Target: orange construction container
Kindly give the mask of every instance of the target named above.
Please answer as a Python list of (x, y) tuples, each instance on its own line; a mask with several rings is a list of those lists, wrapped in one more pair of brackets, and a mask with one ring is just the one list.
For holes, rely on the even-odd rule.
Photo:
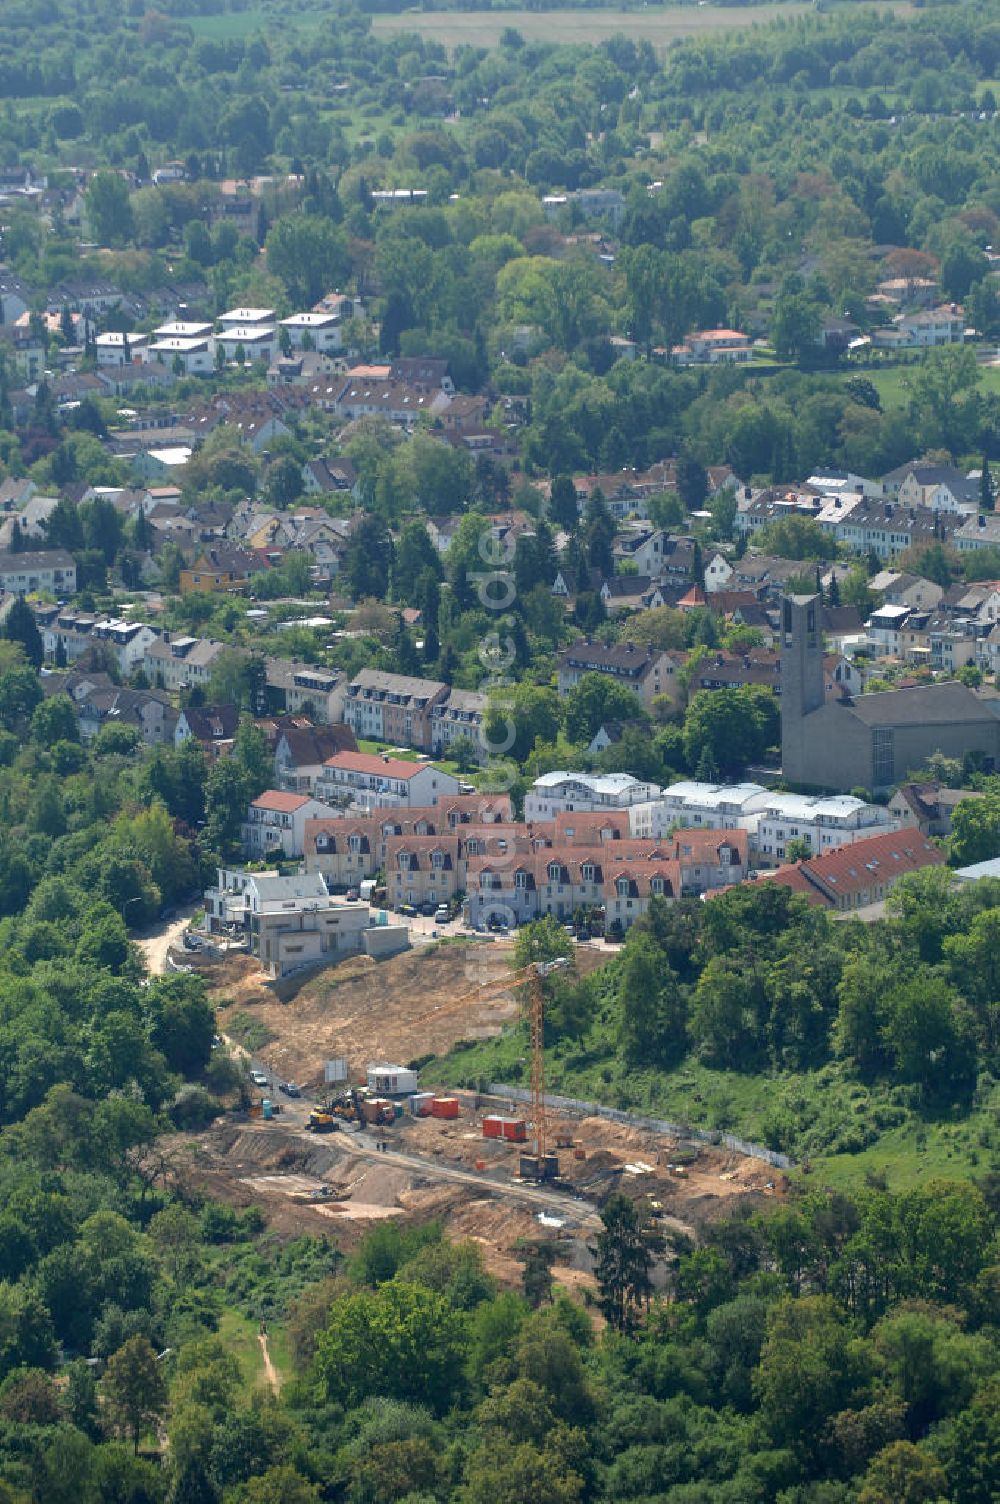
[(440, 1119), (456, 1119), (459, 1115), (459, 1104), (457, 1099), (450, 1097), (438, 1097), (431, 1102), (431, 1116)]
[(484, 1137), (497, 1139), (503, 1137), (505, 1124), (503, 1119), (497, 1116), (487, 1116), (483, 1118), (482, 1127)]
[(527, 1138), (526, 1120), (518, 1119), (503, 1119), (502, 1134), (504, 1139), (515, 1142), (526, 1142)]

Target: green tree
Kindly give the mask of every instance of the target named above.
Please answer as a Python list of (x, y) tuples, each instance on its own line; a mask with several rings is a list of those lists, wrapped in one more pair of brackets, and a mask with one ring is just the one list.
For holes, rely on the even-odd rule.
[(647, 1219), (639, 1206), (624, 1195), (617, 1194), (608, 1201), (600, 1214), (603, 1227), (593, 1250), (601, 1311), (612, 1330), (626, 1334), (634, 1331), (641, 1309), (648, 1309), (653, 1290), (651, 1276), (654, 1242)]
[(877, 1454), (867, 1469), (857, 1496), (858, 1504), (938, 1504), (947, 1494), (947, 1479), (943, 1468), (926, 1452), (909, 1442), (900, 1440), (893, 1443)]
[(642, 703), (635, 693), (608, 675), (594, 672), (583, 674), (564, 699), (564, 724), (567, 737), (572, 743), (587, 745), (603, 723), (611, 720), (644, 720), (645, 714)]
[(973, 798), (963, 799), (955, 807), (952, 819), (952, 831), (949, 843), (949, 860), (953, 866), (961, 867), (992, 859), (1000, 854), (1000, 793), (990, 791)]
[(79, 727), (73, 702), (67, 694), (59, 694), (43, 701), (36, 706), (31, 719), (31, 739), (45, 747), (51, 748), (58, 742), (79, 742)]
[(85, 194), (85, 211), (94, 236), (102, 245), (117, 247), (126, 244), (134, 235), (134, 217), (130, 201), (128, 185), (120, 174), (107, 170), (97, 172), (92, 178)]
[(618, 984), (618, 1004), (621, 1019), (620, 1044), (626, 1061), (633, 1065), (654, 1065), (669, 1069), (684, 1055), (687, 1043), (687, 1004), (685, 992), (652, 937), (647, 934), (630, 932), (622, 954)]
[(265, 245), (269, 271), (283, 282), (293, 304), (310, 305), (342, 283), (350, 270), (345, 233), (328, 218), (303, 212), (279, 218), (268, 233)]
[(153, 1348), (144, 1336), (136, 1336), (129, 1339), (108, 1361), (102, 1383), (102, 1391), (110, 1421), (115, 1430), (130, 1437), (136, 1456), (143, 1430), (156, 1423), (164, 1412), (167, 1398), (166, 1385)]
[(414, 1285), (393, 1281), (374, 1292), (361, 1292), (341, 1298), (333, 1307), (330, 1324), (318, 1339), (314, 1368), (317, 1394), (327, 1401), (354, 1406), (373, 1396), (413, 1401), (443, 1413), (462, 1382), (462, 1326), (459, 1318), (442, 1296)]
[(44, 658), (44, 647), (34, 614), (27, 602), (22, 596), (18, 596), (11, 606), (3, 623), (3, 636), (6, 640), (20, 644), (29, 663), (38, 668), (42, 665)]

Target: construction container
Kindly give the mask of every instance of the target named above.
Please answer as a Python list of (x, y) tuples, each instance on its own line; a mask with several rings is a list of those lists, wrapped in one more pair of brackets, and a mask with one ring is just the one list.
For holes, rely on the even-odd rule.
[(386, 1064), (370, 1064), (367, 1068), (367, 1089), (382, 1096), (410, 1095), (418, 1090), (418, 1077), (416, 1072), (398, 1065)]
[(271, 1101), (265, 1098), (261, 1103), (261, 1108), (262, 1118), (268, 1121), (273, 1118), (273, 1105)]
[(404, 1104), (399, 1101), (394, 1101), (393, 1104), (394, 1119), (398, 1121), (398, 1120), (402, 1119), (404, 1112)]
[(505, 1140), (522, 1143), (527, 1141), (527, 1126), (525, 1120), (508, 1118), (502, 1120), (502, 1135)]
[(362, 1119), (365, 1123), (375, 1125), (394, 1122), (395, 1118), (395, 1108), (392, 1102), (383, 1098), (369, 1098), (361, 1102), (361, 1113)]
[(416, 1117), (431, 1116), (431, 1104), (434, 1098), (434, 1094), (430, 1092), (419, 1092), (413, 1094), (408, 1101), (411, 1114)]
[(485, 1116), (482, 1123), (483, 1135), (486, 1138), (498, 1139), (503, 1137), (504, 1120), (497, 1116)]
[(459, 1101), (452, 1097), (434, 1097), (431, 1103), (431, 1116), (440, 1119), (457, 1119), (459, 1115)]

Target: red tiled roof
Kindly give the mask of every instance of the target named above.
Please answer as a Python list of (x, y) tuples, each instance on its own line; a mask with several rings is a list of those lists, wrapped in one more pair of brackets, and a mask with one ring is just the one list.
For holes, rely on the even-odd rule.
[(272, 790), (268, 790), (252, 802), (252, 808), (259, 808), (281, 813), (292, 813), (310, 802), (309, 796), (295, 794)]
[(380, 755), (357, 752), (341, 752), (325, 760), (324, 766), (350, 771), (399, 779), (409, 779), (427, 765), (402, 759), (384, 758)]
[(892, 886), (903, 876), (930, 866), (944, 865), (945, 857), (941, 849), (921, 836), (913, 826), (897, 832), (885, 832), (835, 849), (792, 866), (784, 866), (769, 874), (762, 874), (760, 880), (778, 881), (809, 897), (811, 902), (837, 906), (878, 886)]

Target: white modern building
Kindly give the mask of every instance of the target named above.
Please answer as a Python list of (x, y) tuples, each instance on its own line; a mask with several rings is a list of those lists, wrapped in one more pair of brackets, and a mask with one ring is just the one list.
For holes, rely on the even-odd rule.
[(233, 361), (240, 355), (244, 362), (262, 361), (269, 365), (276, 357), (280, 349), (276, 327), (272, 324), (237, 324), (225, 326), (215, 337), (215, 348), (222, 351), (226, 361)]
[(817, 797), (783, 793), (769, 795), (765, 806), (756, 817), (756, 830), (750, 830), (750, 850), (759, 865), (775, 865), (785, 860), (788, 843), (794, 840), (806, 840), (813, 856), (876, 835), (901, 829), (901, 823), (885, 808), (848, 795)]
[(215, 361), (214, 342), (210, 337), (169, 335), (155, 338), (148, 348), (148, 358), (158, 363), (183, 370), (184, 374), (207, 374), (214, 370)]
[[(277, 979), (303, 967), (337, 959), (366, 949), (366, 936), (374, 921), (367, 903), (347, 903), (328, 894), (321, 875), (316, 873), (288, 877), (219, 869), (217, 886), (205, 892), (205, 910), (210, 931), (217, 934), (245, 934), (250, 952), (259, 959), (264, 970)], [(408, 944), (408, 930), (403, 925), (389, 930), (400, 950)]]
[(97, 335), (94, 341), (97, 365), (101, 367), (111, 367), (120, 366), (136, 361), (144, 361), (148, 359), (149, 351), (149, 335), (136, 333), (129, 334), (113, 331)]
[(774, 792), (754, 783), (716, 785), (688, 779), (668, 787), (657, 800), (630, 810), (631, 833), (636, 838), (660, 841), (676, 828), (739, 829), (747, 831), (751, 866), (772, 866), (785, 861), (788, 843), (796, 839), (808, 842), (813, 856), (876, 834), (898, 830), (901, 823), (886, 809), (851, 796), (811, 796)]
[(525, 797), (524, 816), (526, 822), (551, 819), (563, 812), (599, 812), (607, 810), (623, 810), (655, 800), (660, 792), (659, 786), (622, 773), (596, 775), (566, 771), (552, 771), (535, 780)]
[(754, 822), (754, 817), (768, 797), (768, 791), (761, 785), (751, 782), (729, 785), (720, 785), (694, 780), (683, 780), (665, 789), (654, 799), (636, 804), (630, 811), (631, 834), (638, 839), (662, 840), (673, 828), (698, 827), (717, 829), (750, 829)]
[(293, 349), (302, 349), (307, 341), (311, 341), (311, 348), (321, 353), (339, 351), (342, 347), (342, 333), (341, 320), (337, 314), (311, 311), (295, 314), (280, 321), (279, 327), (287, 331)]

